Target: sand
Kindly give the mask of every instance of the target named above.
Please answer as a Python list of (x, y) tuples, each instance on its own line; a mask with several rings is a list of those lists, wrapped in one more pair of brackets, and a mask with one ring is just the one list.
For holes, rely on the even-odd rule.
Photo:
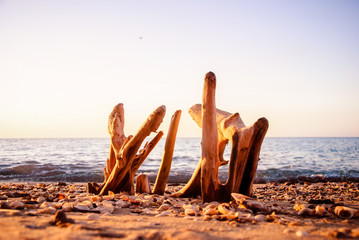
[[(172, 198), (168, 195), (182, 186), (169, 186), (164, 196), (141, 194), (134, 196), (129, 196), (124, 193), (99, 197), (86, 194), (85, 184), (58, 184), (54, 183), (14, 184), (0, 184), (0, 239), (178, 239), (319, 239), (337, 238), (346, 239), (359, 239), (359, 196), (358, 183), (326, 183), (304, 184), (276, 184), (256, 185), (253, 199), (247, 200), (240, 204), (234, 200), (230, 204), (224, 205), (231, 209), (233, 214), (237, 212), (237, 217), (218, 213), (212, 216), (203, 214), (209, 204), (203, 204), (200, 199), (184, 199)], [(345, 215), (340, 216), (334, 211), (337, 206), (344, 206), (354, 211), (354, 216)], [(308, 209), (308, 213), (296, 211), (294, 206)], [(322, 206), (326, 212), (315, 212), (316, 206)], [(220, 208), (217, 202), (212, 204), (217, 212)], [(261, 204), (254, 207), (250, 208), (250, 202)], [(248, 209), (241, 209), (246, 205)]]

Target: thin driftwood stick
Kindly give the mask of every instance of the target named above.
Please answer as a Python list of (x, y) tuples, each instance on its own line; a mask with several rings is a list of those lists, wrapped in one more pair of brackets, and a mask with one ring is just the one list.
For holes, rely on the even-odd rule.
[(157, 194), (162, 195), (164, 194), (167, 181), (171, 167), (172, 160), (173, 154), (176, 138), (178, 128), (181, 115), (181, 110), (177, 110), (172, 117), (167, 136), (163, 155), (160, 168), (157, 175), (156, 181), (154, 186), (153, 193)]

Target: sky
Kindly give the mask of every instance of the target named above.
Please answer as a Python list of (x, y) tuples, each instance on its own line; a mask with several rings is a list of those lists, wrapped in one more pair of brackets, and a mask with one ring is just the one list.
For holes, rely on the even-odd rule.
[(238, 111), (247, 127), (261, 117), (266, 117), (270, 123), (266, 137), (359, 137), (359, 1), (342, 0), (240, 1), (102, 1), (80, 0), (75, 1), (19, 0), (0, 0), (0, 138), (55, 137), (107, 137), (107, 117), (117, 103), (123, 103), (125, 110), (125, 135), (134, 134), (153, 110), (161, 105), (165, 105), (167, 110), (164, 120), (159, 129), (167, 133), (171, 117), (177, 109), (183, 110), (177, 137), (201, 137), (201, 130), (186, 112), (193, 105), (201, 102), (204, 74), (212, 70), (217, 76), (216, 107), (234, 113)]

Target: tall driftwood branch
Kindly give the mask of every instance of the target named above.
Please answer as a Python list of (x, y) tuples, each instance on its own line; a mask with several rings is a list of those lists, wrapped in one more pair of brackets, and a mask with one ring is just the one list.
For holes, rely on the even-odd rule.
[(218, 189), (219, 191), (220, 183), (218, 177), (218, 168), (220, 164), (218, 152), (218, 133), (216, 119), (215, 93), (216, 85), (216, 79), (215, 75), (211, 71), (205, 75), (204, 83), (202, 101), (202, 147), (201, 170), (201, 189), (202, 199), (204, 202), (208, 202), (216, 200), (216, 195), (219, 194)]
[(177, 110), (172, 117), (171, 120), (168, 133), (167, 136), (163, 155), (161, 165), (157, 175), (156, 181), (154, 186), (153, 193), (161, 195), (163, 195), (165, 191), (165, 189), (171, 166), (173, 154), (175, 143), (177, 132), (181, 115), (182, 110)]

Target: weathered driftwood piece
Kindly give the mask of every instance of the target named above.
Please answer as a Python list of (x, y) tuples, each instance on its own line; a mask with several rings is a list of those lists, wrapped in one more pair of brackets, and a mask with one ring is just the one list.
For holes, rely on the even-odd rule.
[(169, 174), (171, 167), (172, 160), (176, 137), (180, 119), (181, 115), (181, 110), (177, 110), (172, 117), (167, 136), (164, 151), (160, 168), (157, 175), (156, 181), (154, 186), (153, 193), (157, 194), (162, 195), (164, 194)]
[(116, 163), (116, 155), (118, 155), (121, 148), (126, 139), (124, 132), (124, 126), (125, 122), (124, 115), (124, 111), (123, 104), (121, 103), (117, 105), (116, 105), (113, 110), (109, 116), (108, 123), (108, 131), (111, 137), (111, 141), (109, 155), (105, 169), (104, 168), (105, 182), (106, 182)]
[(163, 132), (159, 132), (151, 142), (145, 144), (144, 148), (137, 154), (138, 151), (142, 143), (151, 132), (155, 132), (161, 123), (165, 114), (165, 106), (161, 106), (154, 110), (134, 136), (125, 137), (124, 132), (124, 112), (122, 104), (117, 104), (109, 116), (108, 128), (111, 138), (110, 155), (104, 170), (105, 180), (101, 187), (94, 183), (88, 183), (88, 192), (98, 194), (105, 194), (109, 191), (115, 192), (126, 191), (134, 195), (134, 176), (140, 166), (148, 155), (159, 141), (163, 134)]
[[(268, 128), (268, 121), (264, 118), (259, 119), (252, 126), (246, 127), (243, 122), (238, 113), (232, 114), (215, 108), (215, 95), (216, 79), (214, 74), (210, 72), (206, 74), (203, 92), (203, 104), (194, 105), (189, 111), (190, 115), (199, 126), (202, 127), (202, 157), (197, 166), (190, 180), (175, 196), (184, 197), (194, 197), (201, 195), (204, 202), (215, 201), (229, 201), (231, 197), (232, 192), (251, 195), (252, 187), (259, 158), (260, 148), (266, 132)], [(231, 147), (231, 154), (229, 168), (229, 176), (227, 182), (223, 185), (218, 178), (218, 168), (227, 162), (223, 158), (224, 149), (229, 140)]]
[(202, 199), (204, 202), (208, 202), (216, 200), (216, 196), (221, 195), (220, 188), (220, 182), (218, 178), (218, 169), (220, 165), (217, 142), (218, 144), (218, 133), (216, 119), (215, 91), (216, 87), (216, 77), (212, 72), (208, 72), (205, 77), (203, 90), (202, 103), (202, 147), (201, 170), (201, 189)]
[(144, 174), (140, 174), (136, 179), (136, 192), (139, 193), (149, 193), (151, 192), (150, 185), (147, 175)]

